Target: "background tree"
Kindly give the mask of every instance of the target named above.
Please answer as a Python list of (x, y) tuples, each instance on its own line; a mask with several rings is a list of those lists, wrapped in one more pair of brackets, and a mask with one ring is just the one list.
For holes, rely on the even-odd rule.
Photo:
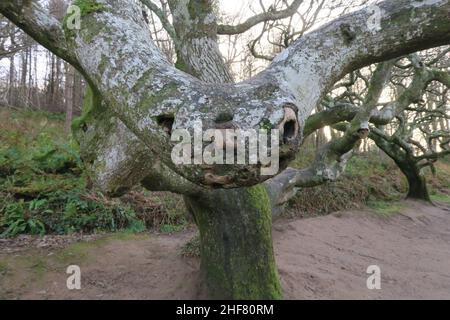
[[(1, 26), (0, 37), (0, 60), (9, 59), (9, 69), (5, 74), (7, 79), (1, 87), (0, 100), (1, 104), (18, 108), (30, 108), (53, 112), (66, 112), (66, 131), (69, 131), (73, 113), (80, 114), (84, 90), (84, 83), (82, 76), (60, 58), (49, 51), (45, 51), (30, 37), (5, 18), (1, 16), (0, 21)], [(53, 0), (45, 3), (50, 13), (61, 21), (65, 15), (68, 3), (64, 0)]]
[[(391, 94), (389, 102), (383, 102), (379, 95), (376, 104), (376, 108), (372, 111), (370, 121), (373, 125), (369, 136), (376, 144), (382, 150), (395, 161), (407, 179), (409, 187), (409, 191), (406, 197), (430, 201), (422, 169), (429, 166), (440, 157), (447, 155), (448, 115), (448, 100), (449, 72), (445, 64), (436, 65), (438, 61), (442, 62), (449, 51), (447, 46), (434, 53), (425, 51), (429, 61), (422, 60), (419, 55), (412, 55), (391, 64), (384, 86), (379, 89), (386, 95)], [(356, 113), (367, 105), (367, 97), (373, 94), (372, 88), (376, 73), (366, 69), (351, 75), (335, 86), (335, 90), (323, 101), (324, 111), (314, 114), (308, 119), (305, 131), (309, 133), (318, 128), (329, 125), (345, 131), (347, 126), (346, 121), (353, 119)]]

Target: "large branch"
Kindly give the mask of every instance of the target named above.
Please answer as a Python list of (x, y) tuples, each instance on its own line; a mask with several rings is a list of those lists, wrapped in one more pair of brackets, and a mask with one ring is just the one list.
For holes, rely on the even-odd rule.
[(316, 30), (305, 35), (275, 58), (273, 64), (263, 73), (271, 73), (294, 94), (302, 111), (309, 114), (324, 94), (330, 90), (332, 85), (349, 72), (371, 64), (432, 47), (448, 44), (450, 40), (450, 21), (449, 17), (450, 5), (449, 0), (424, 1), (396, 0), (383, 2), (378, 4), (381, 14), (378, 28), (368, 23), (373, 14), (369, 9), (363, 9), (340, 18)]
[(248, 19), (244, 22), (240, 24), (234, 26), (230, 25), (219, 25), (218, 28), (217, 33), (221, 35), (231, 35), (243, 33), (247, 31), (251, 28), (262, 22), (278, 20), (290, 17), (294, 15), (297, 11), (300, 6), (303, 2), (303, 0), (294, 0), (290, 6), (283, 10), (275, 11), (269, 11), (258, 14)]
[[(174, 68), (155, 46), (145, 25), (138, 7), (123, 0), (108, 0), (98, 10), (82, 16), (82, 30), (75, 30), (69, 39), (81, 64), (91, 78), (96, 90), (111, 110), (146, 146), (149, 150), (160, 158), (163, 163), (190, 180), (198, 184), (215, 185), (230, 187), (255, 184), (270, 177), (261, 176), (260, 166), (251, 164), (239, 166), (213, 166), (205, 164), (185, 165), (175, 165), (172, 160), (172, 149), (176, 143), (171, 141), (170, 132), (179, 129), (193, 129), (200, 121), (203, 126), (202, 130), (223, 128), (223, 118), (232, 118), (231, 128), (258, 129), (262, 123), (274, 127), (282, 125), (285, 120), (285, 108), (289, 105), (295, 106), (289, 94), (272, 85), (273, 81), (267, 78), (245, 84), (232, 85), (214, 84), (207, 85), (197, 79)], [(296, 147), (283, 149), (280, 155), (293, 154)], [(293, 139), (288, 144), (296, 145), (300, 141)]]
[(75, 119), (72, 125), (73, 135), (80, 144), (80, 156), (83, 161), (87, 175), (94, 186), (109, 196), (120, 196), (131, 190), (135, 185), (142, 184), (149, 190), (156, 191), (170, 191), (176, 193), (188, 195), (200, 192), (201, 188), (178, 175), (158, 160), (157, 156), (153, 153), (116, 117), (106, 108), (88, 86), (83, 109), (82, 117)]
[(353, 150), (359, 141), (367, 136), (369, 132), (369, 121), (372, 113), (376, 108), (379, 99), (390, 77), (394, 62), (393, 60), (378, 65), (370, 81), (367, 94), (364, 100), (364, 106), (358, 109), (347, 128), (343, 136), (337, 139), (331, 141), (320, 148), (317, 153), (313, 164), (308, 168), (300, 170), (289, 168), (277, 176), (267, 181), (266, 184), (274, 204), (274, 211), (277, 212), (277, 207), (283, 206), (296, 192), (296, 188), (313, 187), (331, 181), (336, 181), (344, 171), (347, 163), (353, 154)]
[[(154, 119), (161, 115), (161, 109), (151, 107), (152, 101), (146, 101), (147, 114), (131, 106), (130, 100), (126, 101), (116, 86), (133, 88), (132, 83), (148, 83), (137, 87), (137, 91), (132, 91), (132, 96), (140, 100), (147, 95), (157, 96), (163, 91), (164, 95), (158, 105), (166, 105), (166, 114), (176, 114), (173, 129), (192, 127), (195, 121), (202, 119), (207, 128), (215, 128), (214, 119), (217, 109), (227, 106), (230, 113), (242, 121), (235, 121), (239, 128), (254, 128), (265, 116), (270, 119), (272, 125), (277, 126), (283, 118), (282, 111), (288, 103), (299, 107), (301, 121), (318, 102), (321, 95), (339, 76), (339, 66), (344, 73), (347, 65), (363, 56), (369, 57), (366, 63), (371, 62), (369, 58), (379, 50), (385, 54), (373, 59), (382, 59), (396, 50), (400, 51), (419, 42), (413, 36), (393, 45), (384, 44), (393, 32), (390, 24), (379, 32), (382, 36), (375, 35), (375, 44), (380, 45), (373, 53), (362, 50), (365, 44), (358, 41), (358, 37), (348, 43), (345, 32), (339, 32), (334, 48), (339, 54), (339, 49), (346, 52), (346, 57), (340, 52), (338, 61), (324, 57), (319, 61), (308, 58), (305, 65), (297, 65), (297, 71), (310, 71), (308, 63), (315, 63), (317, 73), (306, 83), (304, 88), (293, 88), (294, 83), (283, 80), (296, 80), (278, 77), (280, 71), (284, 75), (292, 75), (288, 72), (292, 64), (299, 61), (293, 56), (288, 67), (279, 68), (281, 62), (276, 62), (264, 73), (244, 86), (230, 86), (225, 91), (223, 87), (211, 86), (205, 87), (202, 83), (172, 69), (158, 55), (156, 51), (149, 50), (145, 40), (136, 37), (145, 37), (144, 33), (136, 31), (141, 27), (134, 22), (132, 8), (122, 10), (114, 9), (123, 20), (128, 20), (133, 35), (125, 47), (134, 47), (133, 55), (128, 55), (129, 51), (110, 54), (107, 58), (112, 63), (102, 64), (107, 68), (98, 83), (107, 98), (113, 97), (112, 106), (117, 106), (114, 110), (130, 129), (158, 154), (162, 154), (162, 160), (175, 170), (198, 183), (205, 183), (206, 171), (212, 169), (192, 170), (184, 168), (174, 167), (169, 158), (171, 144), (166, 137), (156, 132), (158, 124)], [(442, 8), (439, 4), (434, 6), (415, 6), (403, 2), (400, 10), (403, 14), (420, 13), (425, 23), (436, 22), (436, 15), (440, 17)], [(151, 68), (145, 74), (141, 68), (124, 78), (121, 71), (113, 68), (118, 65), (126, 65), (125, 61), (137, 67), (142, 64)], [(229, 186), (242, 184), (242, 173), (231, 170), (226, 171), (222, 184)], [(330, 36), (329, 32), (336, 33), (336, 27), (331, 25), (320, 31), (320, 35), (314, 34), (315, 41), (323, 41), (321, 37)], [(395, 16), (398, 12), (397, 7), (390, 4), (384, 6), (392, 11), (384, 23), (395, 24)], [(299, 50), (301, 56), (310, 49), (312, 33)], [(317, 88), (311, 88), (312, 93), (317, 89), (315, 99), (308, 99), (303, 94), (312, 85), (317, 84)], [(81, 42), (79, 54), (85, 51), (91, 51), (92, 44)], [(249, 110), (261, 112), (254, 123), (247, 121), (254, 118)], [(96, 70), (98, 65), (89, 65), (92, 61), (100, 61), (89, 57), (87, 61), (90, 70)], [(103, 22), (111, 25), (113, 29), (118, 26), (108, 18)], [(262, 178), (257, 176), (250, 179), (246, 178), (247, 183), (251, 183)], [(262, 96), (270, 82), (270, 96)], [(267, 115), (267, 105), (272, 105), (272, 115)], [(122, 26), (115, 33), (119, 35), (125, 31)], [(353, 21), (359, 15), (343, 18)], [(443, 39), (441, 35), (433, 40), (439, 43)], [(436, 31), (425, 36), (431, 38), (436, 36)], [(175, 88), (167, 95), (167, 86)], [(315, 47), (316, 55), (324, 49)], [(93, 52), (105, 52), (104, 48), (99, 48)], [(230, 96), (230, 90), (239, 90)], [(199, 100), (208, 101), (202, 106)], [(184, 92), (180, 92), (179, 88), (185, 87)], [(136, 65), (137, 56), (141, 62)], [(240, 101), (246, 101), (244, 107)], [(420, 41), (418, 46), (425, 46)], [(292, 94), (297, 99), (291, 100)], [(102, 11), (97, 15), (102, 17)], [(173, 103), (175, 97), (177, 104)]]
[[(414, 74), (411, 82), (399, 96), (394, 101), (387, 103), (384, 107), (379, 110), (375, 109), (372, 110), (369, 121), (375, 125), (387, 125), (397, 116), (407, 109), (411, 104), (419, 102), (422, 97), (425, 90), (432, 81), (437, 81), (450, 88), (450, 76), (449, 72), (429, 67), (423, 64), (419, 64), (414, 70)], [(351, 121), (360, 110), (358, 106), (348, 103), (337, 101), (335, 106), (318, 113), (313, 114), (306, 120), (304, 132), (305, 137), (309, 135), (317, 130), (326, 126), (330, 126), (343, 121)]]

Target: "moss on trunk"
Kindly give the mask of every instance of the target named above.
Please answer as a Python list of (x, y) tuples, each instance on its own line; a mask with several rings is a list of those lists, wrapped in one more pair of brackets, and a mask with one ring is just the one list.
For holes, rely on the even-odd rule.
[(413, 172), (409, 171), (408, 173), (404, 172), (402, 168), (402, 170), (406, 177), (408, 182), (408, 191), (407, 198), (412, 199), (423, 200), (431, 203), (431, 199), (429, 194), (427, 185), (425, 177), (421, 174), (417, 172)]
[(225, 190), (216, 190), (203, 193), (195, 197), (186, 197), (200, 231), (201, 245), (201, 269), (205, 279), (209, 297), (213, 299), (281, 299), (282, 293), (274, 257), (272, 241), (272, 218), (270, 200), (264, 186), (261, 185), (249, 188)]

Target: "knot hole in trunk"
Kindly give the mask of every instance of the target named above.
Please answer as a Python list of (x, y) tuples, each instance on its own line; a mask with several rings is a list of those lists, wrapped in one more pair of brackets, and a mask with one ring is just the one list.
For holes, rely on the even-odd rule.
[(159, 126), (161, 126), (164, 131), (170, 136), (171, 136), (174, 122), (174, 116), (172, 115), (161, 115), (156, 117), (156, 120)]

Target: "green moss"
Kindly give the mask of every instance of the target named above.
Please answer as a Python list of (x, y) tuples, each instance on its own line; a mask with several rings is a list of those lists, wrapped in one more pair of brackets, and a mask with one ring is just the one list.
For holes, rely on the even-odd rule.
[(124, 230), (126, 231), (119, 232), (112, 235), (111, 235), (110, 239), (112, 240), (127, 241), (140, 241), (147, 240), (149, 237), (150, 236), (146, 233), (135, 233), (128, 231), (130, 230)]
[(177, 59), (175, 64), (175, 68), (179, 70), (184, 72), (188, 72), (189, 69), (188, 69), (187, 65), (183, 59), (182, 59), (181, 55), (177, 54)]
[(212, 12), (212, 6), (210, 1), (194, 0), (190, 0), (188, 4), (188, 10), (189, 14), (192, 19), (198, 18), (200, 19), (204, 18), (207, 14)]
[(166, 85), (160, 90), (160, 91), (156, 93), (148, 91), (147, 93), (147, 90), (145, 94), (142, 98), (138, 105), (138, 109), (144, 110), (148, 109), (154, 106), (163, 101), (169, 97), (173, 97), (176, 93), (178, 89), (178, 86), (174, 83), (170, 83)]
[(251, 200), (251, 205), (255, 207), (264, 215), (264, 219), (268, 218), (270, 223), (271, 219), (271, 204), (269, 196), (267, 190), (264, 186), (265, 185), (262, 184), (247, 188), (246, 187), (246, 192), (250, 195), (248, 200)]
[[(268, 262), (274, 257), (265, 257), (256, 259), (257, 263), (252, 267), (254, 268), (250, 282), (245, 286), (238, 287), (236, 294), (237, 299), (245, 299), (252, 296), (258, 298), (261, 294), (261, 285), (266, 286), (264, 289), (264, 299), (282, 299), (282, 291), (276, 266), (276, 264)], [(257, 213), (253, 216), (255, 220), (253, 222), (255, 229), (255, 235), (261, 237), (259, 241), (272, 246), (272, 232), (271, 234), (272, 220), (271, 203), (268, 192), (264, 185), (261, 184), (245, 189), (248, 194), (248, 205), (252, 208), (257, 208)], [(261, 278), (261, 272), (269, 274), (273, 281), (266, 281), (266, 276)], [(269, 252), (272, 254), (273, 251), (271, 247), (269, 251), (263, 252), (255, 252), (255, 254), (263, 256)]]
[[(96, 12), (100, 12), (104, 10), (105, 9), (105, 5), (97, 2), (94, 0), (75, 0), (73, 4), (72, 5), (77, 7), (80, 9), (80, 13), (81, 17), (82, 18), (92, 13)], [(73, 14), (74, 13), (70, 14), (66, 14), (63, 19), (63, 28), (65, 35), (67, 39), (74, 38), (75, 36), (75, 30), (71, 28), (68, 28), (68, 20)], [(92, 31), (96, 33), (96, 30)]]
[(201, 233), (201, 251), (202, 267), (206, 277), (209, 290), (212, 299), (281, 299), (282, 292), (273, 253), (271, 226), (271, 207), (268, 192), (262, 184), (254, 187), (228, 190), (217, 190), (208, 194), (205, 199), (190, 202)]
[(270, 131), (273, 127), (269, 119), (265, 118), (260, 122), (259, 127), (261, 128), (259, 129), (264, 129), (268, 131), (270, 134)]
[(105, 8), (104, 4), (98, 3), (97, 1), (93, 0), (75, 0), (73, 4), (74, 5), (79, 7), (81, 12), (81, 17), (91, 14), (91, 13), (103, 11)]
[(65, 264), (71, 264), (76, 262), (78, 264), (87, 260), (90, 258), (90, 251), (95, 248), (103, 245), (107, 243), (110, 239), (104, 238), (98, 240), (87, 242), (79, 242), (72, 244), (66, 248), (57, 253), (55, 257), (58, 262)]
[(86, 91), (83, 103), (82, 111), (82, 115), (72, 121), (72, 125), (71, 127), (75, 134), (78, 130), (83, 129), (83, 126), (87, 124), (90, 119), (91, 119), (94, 112), (101, 111), (101, 100), (99, 95), (94, 93), (91, 87), (88, 84)]
[(450, 204), (450, 195), (446, 194), (436, 193), (438, 194), (431, 195), (431, 197), (432, 201), (436, 201), (448, 203)]
[(215, 119), (215, 123), (225, 123), (233, 120), (233, 115), (229, 112), (220, 112)]
[(31, 262), (29, 266), (33, 271), (33, 272), (37, 278), (38, 279), (42, 279), (48, 269), (48, 264), (47, 266), (46, 260), (41, 257), (35, 257)]

